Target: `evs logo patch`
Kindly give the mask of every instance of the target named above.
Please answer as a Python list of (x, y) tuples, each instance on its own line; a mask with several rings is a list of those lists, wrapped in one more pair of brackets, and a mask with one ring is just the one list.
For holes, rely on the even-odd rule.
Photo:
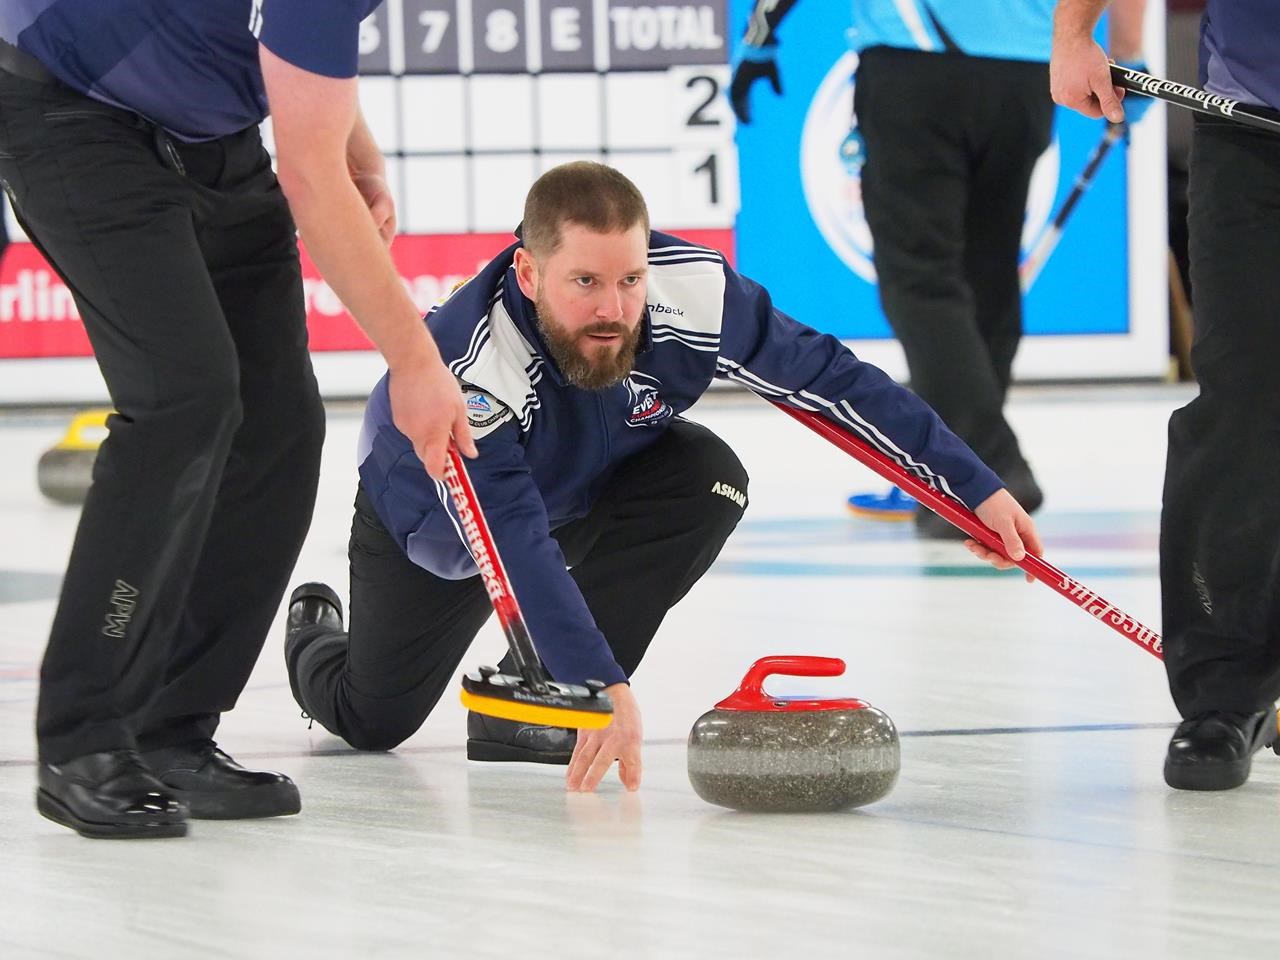
[(629, 394), (629, 410), (626, 422), (629, 427), (645, 427), (660, 423), (674, 416), (674, 409), (657, 394), (660, 383), (657, 379), (633, 371), (624, 382)]
[(513, 418), (513, 414), (506, 405), (476, 388), (464, 385), (463, 389), (467, 415), (474, 439), (478, 439), (490, 433), (505, 421)]

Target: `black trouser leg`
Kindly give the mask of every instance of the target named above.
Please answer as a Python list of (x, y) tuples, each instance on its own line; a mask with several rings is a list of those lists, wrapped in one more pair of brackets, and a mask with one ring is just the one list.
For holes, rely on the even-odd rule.
[(185, 583), (175, 590), (172, 571), (200, 548), (228, 449), (241, 415), (234, 350), (195, 235), (185, 182), (159, 164), (149, 133), (123, 114), (63, 91), (0, 77), (0, 111), (9, 158), (0, 161), (25, 225), (74, 294), (117, 413), (96, 460), (93, 485), (84, 505), (42, 668), (37, 730), (41, 759), (50, 762), (135, 743), (131, 720), (159, 685)]
[(873, 236), (881, 305), (906, 354), (912, 387), (984, 461), (996, 467), (1020, 459), (1016, 438), (1003, 416), (1003, 402), (1020, 331), (1020, 313), (1009, 306), (1010, 292), (1016, 290), (1019, 236), (1031, 168), (1047, 136), (1040, 128), (1046, 104), (1032, 104), (1032, 91), (1043, 100), (1045, 66), (873, 47), (861, 57), (855, 96), (858, 122), (868, 154), (861, 182), (866, 216)]
[(457, 581), (442, 579), (413, 563), (385, 529), (362, 488), (357, 491), (349, 548), (350, 576), (350, 606), (347, 633), (330, 633), (318, 625), (291, 635), (285, 651), (291, 683), (303, 709), (329, 731), (361, 750), (389, 750), (414, 733), (437, 703), (479, 629), (493, 611), (479, 576)]
[[(190, 589), (177, 624), (163, 688), (139, 723), (139, 742), (144, 750), (213, 736), (220, 713), (231, 709), (248, 679), (275, 616), (310, 523), (317, 485), (325, 420), (307, 348), (302, 280), (292, 219), (278, 190), (258, 215), (234, 226), (201, 235), (215, 289), (236, 347), (243, 418), (233, 440), (202, 551), (196, 558)], [(236, 149), (225, 177), (247, 176), (270, 162), (255, 138)]]
[(733, 450), (710, 430), (694, 422), (682, 421), (672, 425), (658, 442), (622, 463), (592, 507), (589, 516), (555, 532), (583, 596), (620, 667), (631, 678), (666, 614), (709, 569), (745, 511), (748, 475)]
[(1269, 709), (1280, 695), (1280, 503), (1271, 486), (1280, 471), (1280, 391), (1274, 366), (1280, 345), (1280, 139), (1224, 123), (1196, 123), (1192, 152), (1189, 219), (1191, 271), (1197, 293), (1192, 364), (1201, 388), (1198, 397), (1171, 416), (1161, 533), (1161, 567), (1165, 664), (1174, 701), (1183, 717), (1213, 710), (1251, 712)]
[[(165, 167), (158, 158), (152, 129), (129, 115), (63, 89), (0, 75), (0, 172), (12, 190), (23, 225), (71, 288), (117, 412), (96, 461), (95, 481), (84, 506), (42, 668), (37, 733), (41, 760), (54, 763), (101, 750), (134, 746), (138, 718), (170, 672), (170, 655), (236, 434), (242, 423), (241, 345), (231, 330), (208, 258), (211, 244), (242, 249), (247, 257), (264, 245), (262, 211), (284, 203), (269, 169), (225, 183), (230, 158), (223, 140), (192, 149), (187, 176)], [(267, 525), (234, 558), (227, 575), (256, 568), (255, 550), (275, 532)], [(253, 650), (262, 637), (238, 637)]]
[[(362, 491), (357, 494), (351, 541), (351, 607), (348, 633), (328, 633), (321, 627), (308, 627), (292, 636), (286, 648), (290, 677), (302, 707), (323, 726), (359, 749), (391, 749), (418, 729), (447, 687), (470, 643), (492, 610), (479, 578), (446, 581), (413, 564), (387, 534)], [(747, 489), (747, 474), (729, 447), (702, 426), (679, 421), (648, 449), (622, 463), (586, 517), (554, 532), (587, 603), (620, 665), (631, 675), (665, 615), (711, 564), (743, 512)], [(739, 493), (742, 501), (712, 490), (717, 482)]]
[(1011, 380), (1012, 364), (1022, 336), (1022, 296), (1018, 268), (1026, 205), (1035, 164), (1050, 142), (1054, 108), (1048, 92), (1047, 67), (1019, 63), (1006, 65), (1000, 72), (1014, 75), (1003, 85), (1008, 99), (981, 150), (975, 154), (965, 226), (965, 273), (974, 295), (975, 316), (1004, 400)]

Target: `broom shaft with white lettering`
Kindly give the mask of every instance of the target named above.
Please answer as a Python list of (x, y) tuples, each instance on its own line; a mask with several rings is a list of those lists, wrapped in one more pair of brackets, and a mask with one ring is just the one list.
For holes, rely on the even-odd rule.
[(1274, 133), (1280, 133), (1280, 111), (1262, 106), (1242, 103), (1234, 99), (1212, 94), (1200, 88), (1158, 78), (1146, 73), (1110, 63), (1112, 84), (1131, 92), (1145, 95), (1210, 116), (1226, 118), (1243, 124)]
[[(798, 409), (773, 400), (775, 406), (904, 491), (985, 546), (1003, 555), (1005, 551), (1000, 537), (959, 502), (941, 494), (890, 459), (868, 445), (866, 441), (816, 412)], [(1022, 561), (1013, 561), (1024, 571), (1061, 594), (1091, 615), (1158, 658), (1163, 659), (1160, 636), (1042, 558), (1026, 553)]]
[(1035, 282), (1043, 267), (1058, 245), (1068, 219), (1085, 192), (1089, 189), (1097, 172), (1111, 147), (1124, 133), (1125, 125), (1108, 123), (1102, 138), (1093, 151), (1069, 194), (1051, 224), (1038, 238), (1033, 248), (1019, 267), (1020, 290), (1025, 294)]
[(509, 646), (511, 653), (519, 672), (536, 692), (545, 694), (549, 678), (538, 657), (515, 595), (459, 452), (451, 440), (445, 466), (445, 485), (451, 494), (461, 527)]

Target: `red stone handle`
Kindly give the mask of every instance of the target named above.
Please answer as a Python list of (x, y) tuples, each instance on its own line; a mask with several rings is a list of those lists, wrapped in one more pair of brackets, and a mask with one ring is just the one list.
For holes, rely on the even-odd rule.
[(748, 710), (766, 709), (775, 706), (775, 699), (764, 692), (763, 683), (769, 676), (777, 674), (795, 676), (838, 676), (844, 673), (846, 665), (842, 659), (837, 658), (810, 656), (772, 656), (759, 659), (751, 667), (735, 692), (715, 706), (719, 709)]

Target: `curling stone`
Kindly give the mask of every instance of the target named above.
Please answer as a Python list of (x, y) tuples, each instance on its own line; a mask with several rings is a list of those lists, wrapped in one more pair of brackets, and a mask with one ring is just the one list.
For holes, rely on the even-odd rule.
[(896, 781), (900, 767), (899, 739), (893, 723), (885, 713), (858, 699), (821, 699), (771, 696), (763, 690), (764, 679), (773, 674), (801, 676), (839, 676), (846, 670), (842, 659), (795, 656), (764, 657), (754, 663), (736, 691), (698, 719), (691, 731), (688, 743), (688, 773), (695, 792), (709, 803), (745, 811), (794, 812), (831, 811), (868, 804), (886, 796)]
[(99, 447), (105, 434), (107, 418), (113, 410), (90, 410), (78, 414), (72, 421), (62, 439), (39, 458), (37, 469), (37, 480), (40, 492), (50, 499), (61, 503), (78, 504), (83, 502), (92, 483), (92, 475)]

